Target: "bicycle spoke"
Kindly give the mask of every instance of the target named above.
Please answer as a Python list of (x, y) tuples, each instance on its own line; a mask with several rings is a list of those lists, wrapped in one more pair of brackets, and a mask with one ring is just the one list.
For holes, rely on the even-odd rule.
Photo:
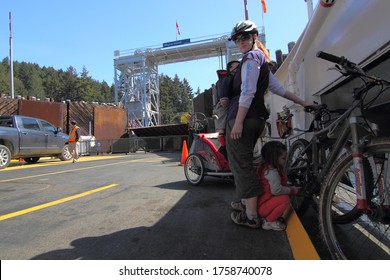
[(309, 154), (303, 152), (305, 148), (309, 145), (309, 142), (303, 139), (297, 139), (291, 146), (289, 150), (286, 162), (286, 169), (290, 183), (298, 187), (301, 187), (301, 191), (296, 195), (291, 198), (291, 203), (294, 209), (299, 216), (303, 215), (307, 210), (309, 206), (312, 199), (312, 186), (311, 181), (308, 176), (309, 170), (309, 165), (310, 159)]
[(364, 211), (357, 209), (356, 186), (354, 180), (352, 156), (350, 153), (341, 158), (334, 166), (326, 179), (323, 190), (321, 194), (320, 213), (320, 225), (324, 239), (331, 253), (334, 258), (349, 259), (390, 259), (390, 208), (388, 203), (389, 197), (388, 191), (390, 185), (389, 181), (390, 167), (389, 163), (390, 151), (390, 141), (378, 141), (368, 146), (364, 156), (364, 168), (366, 177), (365, 180), (368, 209)]
[(187, 180), (193, 185), (199, 185), (203, 180), (205, 175), (204, 173), (205, 171), (204, 164), (200, 156), (196, 154), (190, 154), (187, 158), (185, 163), (184, 166), (184, 172)]

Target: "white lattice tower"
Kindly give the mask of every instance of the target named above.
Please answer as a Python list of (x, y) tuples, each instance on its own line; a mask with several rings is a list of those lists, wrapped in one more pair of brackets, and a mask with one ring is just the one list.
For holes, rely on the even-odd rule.
[[(239, 59), (242, 55), (234, 43), (228, 40), (228, 35), (192, 41), (188, 39), (166, 43), (162, 47), (121, 51), (114, 51), (115, 91), (115, 102), (118, 103), (118, 96), (121, 96), (120, 100), (128, 111), (129, 124), (134, 127), (143, 127), (159, 125), (160, 123), (158, 74), (158, 65), (215, 57), (224, 55), (226, 62)], [(265, 36), (259, 38), (264, 42)]]
[(143, 53), (135, 54), (127, 59), (116, 64), (115, 71), (115, 83), (116, 91), (121, 92), (121, 100), (120, 100), (128, 111), (128, 116), (129, 124), (134, 127), (142, 127), (159, 125), (159, 105), (158, 70), (158, 66), (149, 59), (143, 54)]

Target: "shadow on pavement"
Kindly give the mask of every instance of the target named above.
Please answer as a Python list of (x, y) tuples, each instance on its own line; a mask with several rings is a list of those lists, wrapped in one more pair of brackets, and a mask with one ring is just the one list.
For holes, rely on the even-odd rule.
[[(212, 178), (207, 178), (202, 186), (194, 187), (183, 181), (154, 186), (158, 188), (188, 190), (185, 194), (167, 213), (164, 217), (151, 227), (141, 227), (129, 228), (106, 235), (86, 237), (74, 240), (69, 244), (74, 248), (54, 250), (36, 256), (32, 259), (53, 259), (60, 260), (83, 259), (95, 260), (99, 259), (110, 260), (126, 259), (135, 260), (154, 260), (158, 259), (165, 260), (183, 259), (190, 260), (229, 260), (234, 259), (247, 260), (251, 259), (280, 260), (292, 260), (293, 256), (285, 232), (277, 232), (252, 229), (235, 225), (230, 219), (230, 201), (236, 197), (233, 182)], [(133, 211), (132, 215), (137, 215), (137, 211)]]

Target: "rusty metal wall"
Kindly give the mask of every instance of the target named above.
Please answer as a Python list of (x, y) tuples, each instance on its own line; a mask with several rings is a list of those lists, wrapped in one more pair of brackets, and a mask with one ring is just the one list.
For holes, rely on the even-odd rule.
[(0, 97), (0, 114), (5, 115), (16, 114), (40, 118), (48, 121), (57, 127), (61, 127), (64, 132), (69, 133), (69, 124), (72, 119), (76, 121), (81, 130), (81, 135), (89, 135), (89, 132), (97, 138), (103, 140), (110, 140), (122, 138), (126, 134), (127, 116), (127, 112), (123, 109), (97, 104), (89, 104), (85, 102), (56, 102), (29, 100), (13, 99), (4, 98)]
[[(89, 130), (96, 139), (96, 141), (83, 143), (86, 154), (91, 153), (128, 153), (134, 151), (134, 141), (144, 141), (145, 150), (152, 151), (172, 151), (181, 150), (181, 145), (184, 139), (188, 140), (188, 128), (187, 124), (171, 126), (175, 128), (167, 129), (170, 126), (142, 128), (146, 137), (129, 138), (127, 112), (126, 110), (106, 105), (96, 104), (88, 104), (85, 102), (56, 102), (29, 100), (14, 100), (0, 97), (0, 114), (6, 115), (13, 114), (24, 115), (44, 119), (56, 126), (61, 127), (64, 132), (68, 134), (69, 124), (71, 120), (75, 120), (80, 128), (82, 136), (89, 135)], [(96, 145), (100, 141), (99, 152)]]
[(65, 108), (66, 110), (65, 104), (56, 102), (39, 101), (23, 100), (19, 100), (19, 105), (18, 103), (19, 109), (17, 114), (27, 116), (43, 119), (53, 124), (54, 126), (62, 128), (64, 130), (63, 124), (63, 120), (65, 113)]
[(0, 96), (0, 115), (5, 115), (18, 114), (18, 100), (2, 98)]
[(121, 109), (106, 107), (94, 107), (94, 135), (97, 141), (101, 141), (102, 145), (102, 151), (108, 151), (109, 149), (108, 144), (110, 140), (123, 138), (123, 137), (127, 136), (126, 126), (127, 128), (127, 113), (125, 110)]
[(79, 102), (75, 103), (67, 103), (68, 109), (68, 119), (65, 118), (64, 123), (66, 127), (66, 132), (69, 133), (69, 125), (72, 120), (76, 121), (77, 124), (80, 128), (81, 135), (94, 135), (94, 106), (96, 105), (89, 104), (85, 102)]

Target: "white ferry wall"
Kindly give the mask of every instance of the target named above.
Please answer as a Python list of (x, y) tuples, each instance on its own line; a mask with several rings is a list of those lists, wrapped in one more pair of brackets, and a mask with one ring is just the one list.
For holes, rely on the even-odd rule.
[[(389, 68), (390, 64), (389, 60), (390, 18), (387, 14), (390, 10), (390, 1), (384, 0), (335, 0), (331, 6), (325, 7), (319, 2), (306, 28), (283, 63), (275, 74), (283, 86), (307, 101), (323, 102), (333, 109), (349, 107), (351, 97), (351, 89), (362, 83), (355, 80), (347, 80), (336, 71), (328, 71), (334, 64), (316, 57), (317, 51), (322, 51), (345, 57), (351, 61), (357, 63), (370, 73), (386, 78), (390, 78)], [(293, 127), (304, 129), (308, 127), (312, 119), (311, 115), (303, 113), (303, 108), (273, 94), (268, 94), (266, 99), (271, 113), (269, 121), (271, 125), (271, 137), (278, 137), (276, 126), (276, 112), (282, 111), (283, 106), (287, 106), (293, 112)]]

